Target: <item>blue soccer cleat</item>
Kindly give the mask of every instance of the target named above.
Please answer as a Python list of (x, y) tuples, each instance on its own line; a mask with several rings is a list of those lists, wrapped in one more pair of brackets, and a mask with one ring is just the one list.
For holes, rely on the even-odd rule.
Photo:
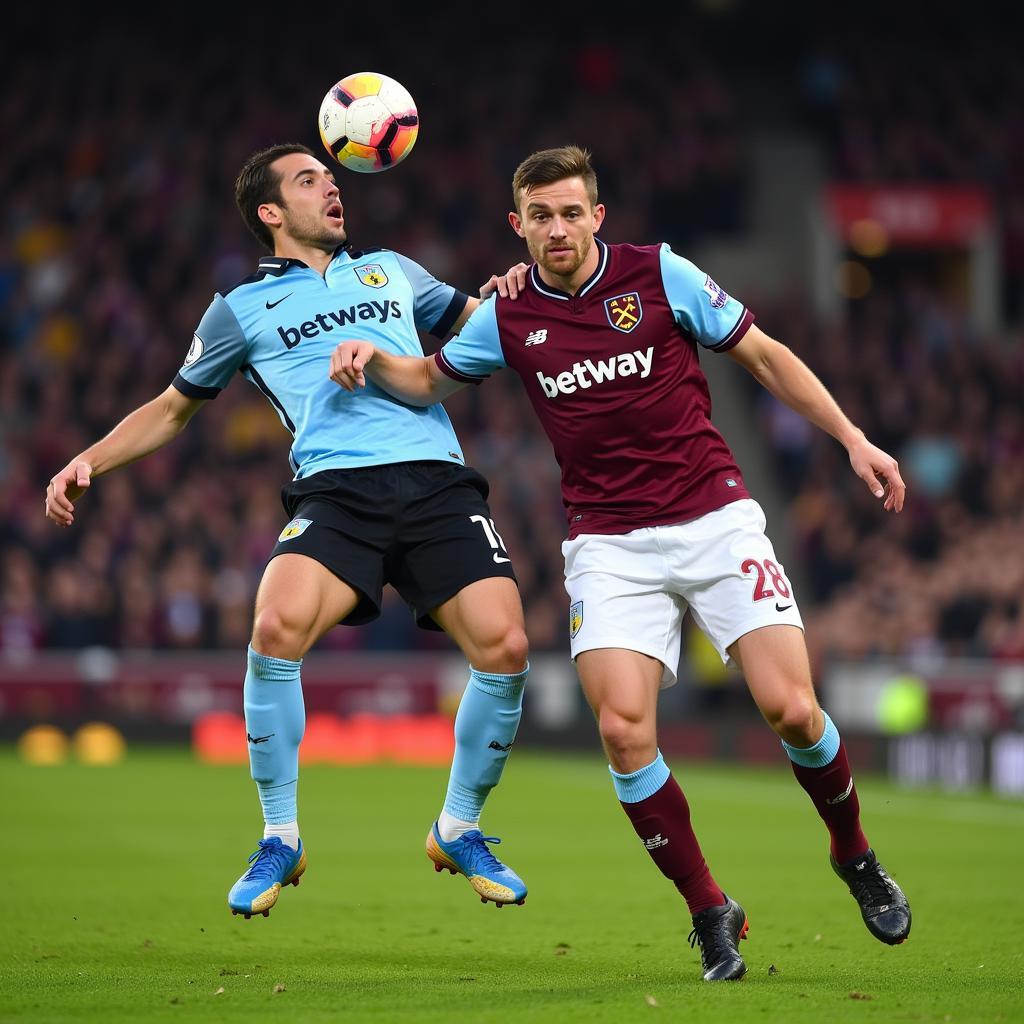
[(438, 872), (447, 869), (451, 874), (460, 873), (464, 874), (483, 902), (493, 902), (499, 907), (509, 904), (523, 905), (527, 894), (527, 887), (515, 872), (499, 861), (491, 852), (487, 844), (500, 844), (500, 839), (493, 837), (485, 837), (477, 828), (448, 843), (441, 839), (436, 821), (428, 834), (426, 842), (426, 852)]
[(297, 850), (293, 850), (276, 835), (259, 841), (258, 848), (249, 858), (250, 867), (233, 886), (228, 895), (228, 903), (233, 915), (243, 914), (246, 919), (257, 913), (269, 917), (269, 911), (276, 903), (282, 887), (289, 884), (297, 886), (307, 866), (306, 856), (301, 840)]

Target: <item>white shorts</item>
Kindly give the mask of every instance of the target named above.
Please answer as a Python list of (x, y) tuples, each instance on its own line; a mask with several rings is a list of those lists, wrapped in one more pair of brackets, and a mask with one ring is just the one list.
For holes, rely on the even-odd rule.
[(726, 663), (728, 647), (749, 631), (777, 623), (804, 628), (791, 585), (765, 533), (765, 517), (757, 501), (744, 498), (686, 523), (643, 528), (619, 535), (584, 534), (563, 543), (565, 582), (570, 601), (570, 647), (573, 660), (583, 651), (605, 648), (621, 648), (640, 652), (663, 662), (662, 687), (674, 685), (680, 656), (682, 621), (687, 609)]

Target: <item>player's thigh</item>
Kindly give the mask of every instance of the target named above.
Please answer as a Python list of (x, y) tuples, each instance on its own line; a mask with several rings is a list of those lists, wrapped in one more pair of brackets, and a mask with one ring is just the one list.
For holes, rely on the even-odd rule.
[(679, 596), (669, 591), (664, 571), (664, 561), (652, 530), (639, 530), (626, 535), (584, 535), (564, 543), (562, 548), (565, 559), (565, 585), (570, 601), (569, 630), (571, 656), (578, 662), (584, 651), (618, 649), (656, 660), (661, 666), (661, 686), (670, 686), (675, 682), (679, 659), (682, 621), (687, 607)]
[(689, 606), (696, 623), (708, 637), (724, 661), (728, 661), (730, 649), (740, 637), (764, 627), (787, 624), (802, 631), (803, 625), (791, 584), (764, 530), (765, 520), (759, 505), (751, 499), (745, 499), (728, 505), (695, 521), (675, 527), (662, 528), (663, 542), (675, 548), (672, 556), (678, 564), (678, 590)]
[(432, 618), (451, 636), (473, 666), (480, 667), (497, 659), (503, 664), (496, 671), (518, 672), (525, 664), (528, 653), (522, 605), (517, 584), (509, 577), (497, 576), (477, 580), (464, 587), (453, 596), (431, 611)]
[(631, 721), (653, 723), (656, 718), (657, 700), (662, 681), (663, 665), (659, 660), (633, 650), (618, 648), (595, 648), (583, 652), (576, 658), (576, 666), (584, 694), (595, 715), (600, 718), (602, 711), (610, 711)]
[(264, 573), (257, 592), (255, 611), (256, 629), (285, 636), (297, 634), (301, 645), (307, 648), (330, 628), (350, 615), (360, 601), (360, 593), (320, 562), (304, 554), (286, 553), (272, 558)]
[(808, 654), (803, 631), (792, 625), (771, 625), (749, 631), (735, 641), (728, 651), (743, 673), (752, 696), (765, 718), (777, 729), (798, 730), (797, 739), (804, 739), (803, 731), (816, 729), (819, 711), (812, 680)]

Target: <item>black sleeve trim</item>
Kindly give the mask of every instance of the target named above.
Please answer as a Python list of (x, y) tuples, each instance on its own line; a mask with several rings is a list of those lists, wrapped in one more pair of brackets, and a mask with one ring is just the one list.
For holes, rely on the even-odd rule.
[(454, 367), (447, 359), (444, 354), (442, 349), (434, 354), (435, 363), (442, 372), (447, 376), (461, 383), (478, 385), (484, 381), (488, 377), (470, 375), (463, 372)]
[(188, 398), (207, 399), (205, 400), (215, 399), (219, 394), (222, 389), (213, 387), (205, 387), (194, 384), (183, 378), (179, 372), (175, 377), (172, 383), (177, 390)]
[(464, 310), (469, 301), (469, 296), (456, 290), (451, 301), (445, 311), (429, 332), (433, 336), (443, 339), (451, 332), (452, 328)]

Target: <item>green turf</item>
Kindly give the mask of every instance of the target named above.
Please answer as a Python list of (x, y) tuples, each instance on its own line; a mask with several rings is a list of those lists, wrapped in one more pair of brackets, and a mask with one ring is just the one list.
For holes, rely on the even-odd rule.
[(1024, 806), (988, 798), (900, 792), (881, 782), (859, 780), (866, 827), (884, 861), (913, 900), (914, 934), (902, 948), (883, 947), (865, 932), (853, 901), (828, 869), (823, 827), (787, 771), (678, 766), (709, 861), (722, 884), (744, 904), (752, 931), (743, 948), (750, 972), (741, 984), (707, 985), (700, 981), (697, 955), (685, 944), (689, 923), (676, 893), (646, 858), (616, 802), (600, 758), (552, 758), (517, 751), (483, 822), (506, 838), (500, 851), (530, 884), (525, 908), (481, 905), (463, 879), (433, 873), (421, 847), (444, 789), (444, 770), (398, 768), (307, 768), (301, 784), (302, 822), (311, 864), (301, 887), (287, 889), (269, 919), (231, 918), (224, 897), (257, 839), (257, 804), (245, 769), (202, 767), (181, 752), (135, 752), (117, 768), (29, 768), (6, 751), (0, 753), (5, 841), (0, 861), (7, 884), (0, 912), (0, 1020), (251, 1020), (268, 1009), (280, 1020), (501, 1022), (576, 1021), (794, 1022), (799, 1021), (1011, 1021), (1024, 1019), (1024, 897), (1021, 893)]

